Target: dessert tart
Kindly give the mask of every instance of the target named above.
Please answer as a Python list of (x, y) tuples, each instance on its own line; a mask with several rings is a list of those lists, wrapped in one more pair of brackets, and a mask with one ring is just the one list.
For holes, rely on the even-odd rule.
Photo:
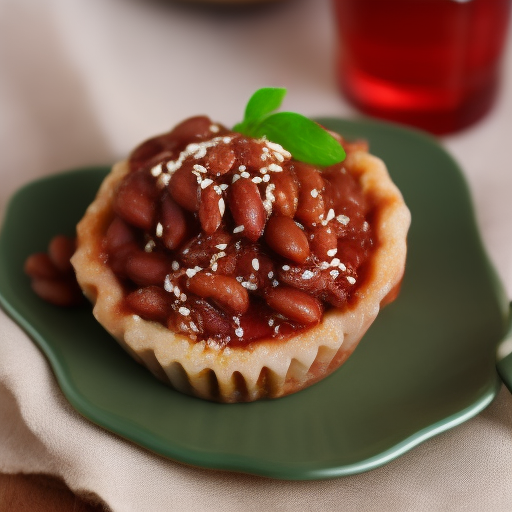
[(298, 160), (280, 144), (265, 137), (254, 137), (228, 129), (204, 116), (187, 119), (168, 133), (146, 140), (126, 160), (116, 163), (77, 227), (77, 249), (71, 260), (82, 292), (92, 302), (95, 318), (132, 356), (162, 380), (181, 392), (219, 402), (237, 402), (284, 396), (311, 385), (334, 371), (349, 357), (383, 305), (396, 297), (404, 272), (410, 214), (397, 187), (392, 183), (383, 161), (369, 154), (365, 143), (346, 143), (339, 135), (331, 134), (348, 156), (341, 162), (323, 167)]

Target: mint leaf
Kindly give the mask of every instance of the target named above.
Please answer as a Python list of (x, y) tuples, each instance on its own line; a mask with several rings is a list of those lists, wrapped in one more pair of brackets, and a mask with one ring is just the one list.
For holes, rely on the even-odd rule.
[(321, 166), (328, 166), (341, 162), (345, 157), (345, 151), (339, 142), (322, 127), (308, 118), (294, 112), (280, 112), (269, 116), (262, 120), (253, 130), (254, 136), (259, 137), (265, 136), (270, 140), (279, 144), (289, 151), (295, 159), (308, 163)]
[(245, 112), (244, 121), (245, 122), (262, 118), (279, 108), (286, 94), (286, 89), (282, 88), (263, 88), (256, 91), (248, 101)]
[(345, 157), (345, 151), (339, 142), (318, 124), (308, 118), (296, 113), (290, 112), (271, 113), (279, 108), (286, 93), (286, 89), (280, 88), (263, 88), (256, 91), (249, 100), (245, 110), (244, 120), (234, 126), (233, 130), (251, 137), (260, 138), (264, 136), (271, 141), (279, 144), (289, 151), (295, 159), (315, 165), (328, 166), (341, 162)]
[(244, 133), (249, 130), (252, 123), (257, 122), (272, 112), (280, 107), (284, 97), (286, 94), (286, 89), (282, 88), (261, 88), (252, 95), (247, 104), (243, 122), (235, 125), (234, 130)]

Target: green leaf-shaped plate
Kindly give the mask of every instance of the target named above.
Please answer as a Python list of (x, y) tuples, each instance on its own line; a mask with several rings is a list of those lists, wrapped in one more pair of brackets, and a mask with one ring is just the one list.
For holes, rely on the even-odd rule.
[(84, 169), (49, 177), (26, 186), (11, 199), (0, 238), (0, 296), (2, 305), (31, 336), (48, 358), (64, 394), (78, 411), (93, 422), (159, 454), (196, 466), (239, 471), (285, 479), (318, 479), (358, 473), (386, 463), (431, 436), (456, 425), (481, 411), (495, 396), (500, 383), (495, 366), (495, 350), (506, 329), (508, 304), (481, 245), (465, 181), (453, 159), (430, 137), (395, 126), (373, 122), (324, 119), (320, 122), (350, 138), (368, 139), (373, 153), (383, 158), (412, 212), (408, 261), (402, 291), (397, 301), (385, 308), (349, 360), (336, 373), (308, 389), (282, 399), (245, 404), (223, 405), (184, 396), (160, 383), (133, 360), (94, 321), (89, 307), (71, 311), (47, 305), (33, 294), (21, 268), (27, 254), (44, 249), (54, 233), (71, 233), (107, 172), (107, 168)]

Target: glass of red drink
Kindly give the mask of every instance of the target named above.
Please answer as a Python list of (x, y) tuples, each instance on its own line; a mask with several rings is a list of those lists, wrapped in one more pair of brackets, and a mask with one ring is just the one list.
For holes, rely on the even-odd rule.
[(416, 126), (437, 134), (450, 133), (461, 129), (480, 119), (491, 107), (498, 88), (500, 64), (510, 16), (511, 0), (333, 0), (339, 36), (338, 77), (343, 93), (361, 110), (371, 115)]

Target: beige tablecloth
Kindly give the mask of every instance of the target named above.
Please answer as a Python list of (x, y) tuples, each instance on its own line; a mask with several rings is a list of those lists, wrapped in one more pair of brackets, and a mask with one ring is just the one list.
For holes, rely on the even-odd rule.
[[(142, 139), (165, 130), (188, 115), (204, 113), (229, 126), (240, 119), (247, 97), (261, 85), (281, 85), (289, 89), (285, 107), (309, 115), (351, 116), (355, 113), (337, 91), (333, 66), (333, 28), (328, 0), (297, 0), (243, 9), (216, 9), (161, 1), (113, 0), (0, 0), (0, 209), (2, 213), (12, 192), (28, 181), (65, 169), (117, 160)], [(61, 476), (75, 492), (98, 497), (114, 511), (344, 510), (349, 511), (512, 511), (512, 395), (504, 388), (490, 407), (469, 421), (426, 442), (386, 466), (361, 475), (316, 482), (286, 482), (245, 475), (197, 469), (166, 460), (97, 427), (79, 416), (62, 396), (47, 361), (28, 337), (0, 310), (0, 472), (43, 472)], [(471, 188), (484, 242), (508, 293), (512, 298), (512, 173), (510, 152), (512, 140), (512, 38), (508, 39), (502, 91), (493, 113), (471, 129), (441, 140), (464, 170)]]

